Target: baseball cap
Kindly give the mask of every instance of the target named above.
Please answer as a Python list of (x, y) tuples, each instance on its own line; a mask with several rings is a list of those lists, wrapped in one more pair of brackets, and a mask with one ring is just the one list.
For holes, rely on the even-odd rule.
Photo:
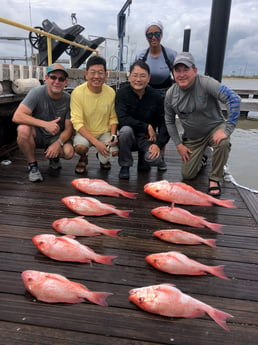
[(49, 66), (48, 66), (47, 70), (47, 74), (48, 74), (55, 71), (61, 71), (65, 73), (66, 77), (68, 77), (68, 73), (63, 65), (61, 64), (60, 64), (55, 63), (53, 64)]
[(173, 67), (174, 67), (178, 64), (183, 64), (187, 66), (187, 67), (191, 67), (196, 64), (195, 63), (194, 59), (191, 53), (187, 52), (182, 52), (178, 54), (177, 54), (175, 58), (173, 63)]

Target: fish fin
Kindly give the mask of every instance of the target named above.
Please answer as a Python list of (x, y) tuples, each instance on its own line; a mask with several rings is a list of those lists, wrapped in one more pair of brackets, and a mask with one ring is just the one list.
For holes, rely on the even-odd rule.
[(121, 191), (121, 195), (123, 195), (125, 197), (132, 199), (136, 199), (136, 195), (139, 193), (134, 193), (123, 191)]
[(110, 256), (96, 255), (96, 257), (94, 259), (95, 262), (108, 265), (113, 265), (113, 263), (114, 265), (113, 260), (118, 257), (116, 256)]
[(220, 230), (224, 225), (220, 224), (212, 223), (205, 221), (204, 223), (207, 227), (215, 232), (222, 234), (224, 233)]
[(130, 218), (130, 213), (134, 211), (132, 210), (121, 210), (115, 209), (114, 212), (119, 216), (125, 218)]
[(91, 302), (102, 306), (108, 306), (107, 302), (106, 301), (107, 297), (110, 297), (108, 296), (113, 295), (113, 293), (101, 292), (87, 291), (87, 297), (84, 296), (84, 298), (85, 298)]
[(102, 231), (102, 233), (108, 236), (115, 237), (119, 237), (118, 232), (122, 231), (120, 230), (122, 229), (106, 229)]
[(213, 203), (216, 204), (219, 206), (225, 207), (228, 208), (236, 208), (238, 207), (234, 205), (234, 200), (222, 200), (215, 198), (217, 200)]
[(219, 310), (211, 307), (209, 305), (209, 307), (206, 311), (211, 318), (224, 329), (228, 331), (229, 331), (229, 329), (226, 323), (226, 319), (230, 317), (234, 318), (233, 317), (232, 315)]
[(216, 276), (223, 279), (229, 280), (231, 279), (227, 277), (224, 273), (224, 265), (220, 265), (222, 266), (217, 266), (213, 267), (210, 269), (210, 273), (211, 273)]
[(206, 239), (205, 242), (207, 245), (213, 248), (217, 248), (216, 243), (216, 239)]

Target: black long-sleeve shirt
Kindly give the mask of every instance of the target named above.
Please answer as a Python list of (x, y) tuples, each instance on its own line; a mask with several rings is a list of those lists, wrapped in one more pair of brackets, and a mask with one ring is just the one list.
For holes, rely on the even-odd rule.
[(135, 133), (143, 133), (148, 134), (148, 125), (150, 124), (154, 129), (158, 129), (158, 132), (156, 144), (161, 148), (168, 142), (169, 138), (164, 119), (164, 106), (163, 99), (157, 91), (148, 86), (147, 86), (143, 97), (141, 98), (135, 93), (130, 85), (121, 88), (117, 91), (115, 101), (115, 108), (119, 123), (119, 127), (125, 126), (129, 126), (133, 129)]

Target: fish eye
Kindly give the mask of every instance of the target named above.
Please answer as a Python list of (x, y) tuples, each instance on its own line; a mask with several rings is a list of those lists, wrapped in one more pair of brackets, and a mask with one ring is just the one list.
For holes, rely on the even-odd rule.
[(139, 299), (139, 303), (140, 303), (144, 302), (144, 298), (143, 297), (139, 297), (138, 301)]

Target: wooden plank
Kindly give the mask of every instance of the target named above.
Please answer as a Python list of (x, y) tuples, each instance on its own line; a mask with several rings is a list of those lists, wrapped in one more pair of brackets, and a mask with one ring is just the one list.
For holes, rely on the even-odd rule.
[[(180, 161), (171, 142), (166, 151), (168, 171), (160, 174), (155, 167), (147, 174), (137, 174), (136, 163), (132, 169), (130, 181), (119, 180), (118, 176), (119, 168), (117, 162), (113, 161), (111, 172), (101, 172), (93, 151), (90, 156), (87, 177), (100, 178), (125, 190), (139, 193), (136, 200), (100, 196), (95, 198), (113, 204), (120, 209), (130, 209), (134, 210), (129, 220), (114, 215), (99, 217), (85, 217), (90, 221), (102, 227), (121, 229), (120, 236), (116, 238), (101, 236), (89, 238), (83, 237), (77, 238), (81, 243), (87, 245), (98, 253), (106, 255), (117, 255), (113, 265), (71, 263), (55, 261), (38, 252), (30, 239), (35, 235), (42, 233), (58, 234), (52, 228), (51, 224), (56, 218), (77, 216), (60, 203), (61, 197), (69, 195), (84, 195), (72, 187), (71, 180), (78, 177), (74, 172), (77, 156), (68, 162), (63, 162), (63, 168), (58, 176), (48, 176), (48, 163), (39, 152), (39, 163), (45, 178), (44, 183), (34, 184), (27, 181), (26, 162), (18, 151), (11, 157), (12, 165), (0, 167), (0, 306), (1, 310), (0, 327), (2, 338), (0, 344), (67, 344), (148, 345), (152, 344), (203, 345), (213, 345), (219, 343), (226, 345), (252, 345), (257, 343), (258, 323), (257, 311), (258, 305), (257, 249), (258, 239), (257, 222), (253, 214), (252, 199), (229, 182), (223, 184), (223, 199), (235, 199), (236, 209), (228, 209), (215, 206), (209, 207), (181, 206), (198, 215), (204, 216), (210, 221), (224, 224), (224, 234), (218, 234), (206, 228), (197, 229), (189, 226), (182, 226), (162, 221), (152, 216), (150, 212), (152, 208), (168, 204), (153, 198), (143, 192), (143, 187), (145, 183), (162, 179), (173, 181), (181, 181)], [(144, 312), (128, 300), (128, 293), (131, 288), (164, 283), (174, 284), (184, 292), (214, 307), (232, 314), (235, 318), (227, 320), (231, 332), (226, 332), (207, 316), (195, 319), (169, 318)], [(21, 279), (21, 271), (31, 269), (63, 274), (72, 280), (85, 284), (90, 290), (112, 292), (113, 296), (108, 297), (109, 307), (101, 307), (87, 302), (73, 305), (59, 304), (49, 304), (37, 301), (26, 291)], [(145, 261), (145, 256), (151, 253), (171, 250), (180, 251), (186, 255), (207, 265), (225, 265), (224, 270), (231, 280), (225, 280), (211, 275), (201, 276), (188, 276), (172, 275), (156, 270)], [(203, 245), (191, 246), (170, 244), (153, 237), (153, 231), (167, 228), (179, 228), (209, 238), (217, 239), (217, 249)], [(200, 190), (205, 191), (207, 187), (207, 169), (195, 180), (191, 181), (191, 185)]]

